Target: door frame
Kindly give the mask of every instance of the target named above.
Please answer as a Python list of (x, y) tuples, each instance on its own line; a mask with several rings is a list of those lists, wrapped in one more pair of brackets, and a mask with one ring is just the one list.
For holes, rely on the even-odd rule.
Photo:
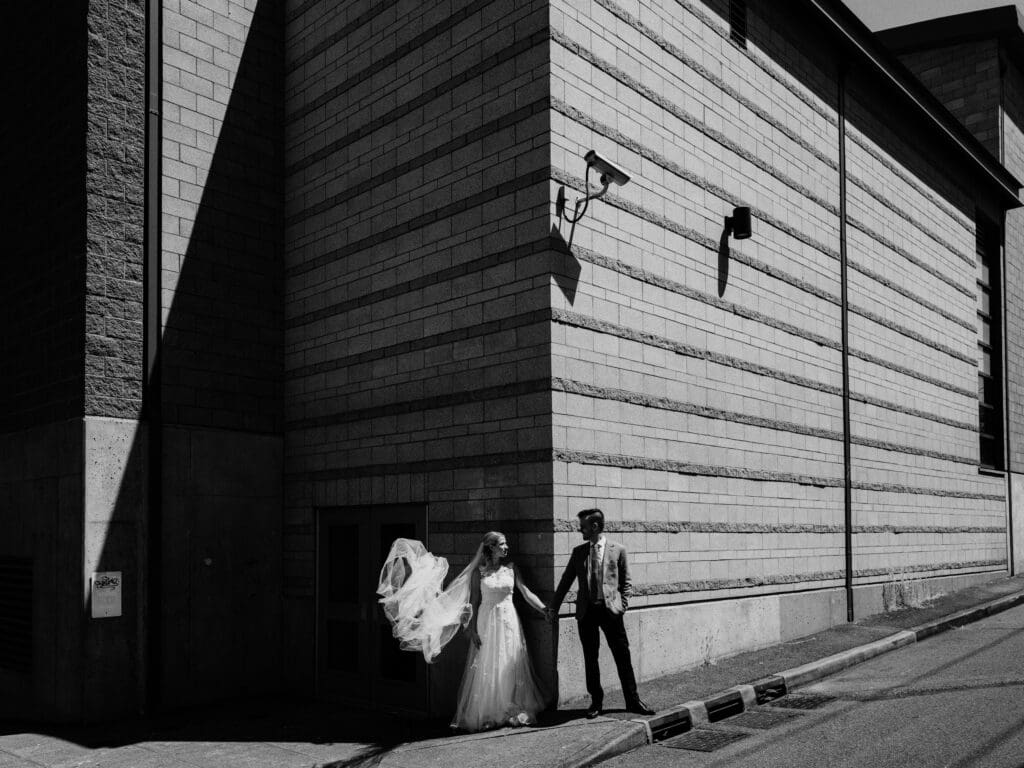
[[(428, 509), (426, 504), (381, 504), (377, 505), (338, 505), (314, 507), (314, 691), (316, 698), (415, 716), (428, 716), (432, 706), (430, 666), (417, 654), (417, 677), (414, 696), (403, 700), (400, 695), (403, 687), (408, 691), (408, 686), (390, 684), (375, 673), (379, 661), (378, 628), (386, 619), (375, 595), (379, 564), (386, 555), (387, 551), (377, 551), (381, 526), (390, 523), (410, 523), (414, 525), (418, 539), (428, 546)], [(323, 617), (326, 584), (323, 579), (326, 563), (321, 559), (326, 555), (325, 524), (331, 517), (358, 525), (360, 543), (368, 552), (369, 562), (374, 563), (359, 575), (364, 582), (364, 594), (358, 599), (360, 634), (368, 637), (368, 672), (366, 696), (346, 696), (323, 688), (326, 670), (322, 669)]]

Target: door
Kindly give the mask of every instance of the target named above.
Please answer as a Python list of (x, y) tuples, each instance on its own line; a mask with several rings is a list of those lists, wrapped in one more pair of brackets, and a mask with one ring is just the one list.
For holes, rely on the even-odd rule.
[(427, 666), (420, 654), (400, 650), (376, 594), (380, 570), (394, 540), (400, 537), (426, 542), (426, 507), (421, 505), (377, 506), (322, 508), (317, 513), (317, 692), (321, 698), (379, 709), (424, 713), (428, 710)]

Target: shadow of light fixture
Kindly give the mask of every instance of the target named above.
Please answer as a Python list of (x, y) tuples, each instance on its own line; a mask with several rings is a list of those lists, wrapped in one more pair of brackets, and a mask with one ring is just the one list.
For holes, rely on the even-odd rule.
[(725, 234), (739, 240), (747, 239), (751, 237), (752, 233), (750, 208), (746, 206), (734, 207), (732, 216), (725, 217)]
[(622, 186), (629, 182), (630, 176), (595, 151), (590, 149), (584, 157), (587, 169), (585, 187), (588, 192), (590, 188), (590, 172), (592, 168), (600, 174), (599, 180), (602, 186), (601, 190), (593, 194), (588, 194), (575, 202), (573, 215), (568, 215), (565, 210), (566, 205), (565, 186), (560, 187), (556, 201), (556, 216), (565, 217), (572, 225), (567, 245), (571, 247), (577, 222), (581, 220), (585, 214), (590, 201), (601, 197), (607, 192), (609, 185), (613, 183)]

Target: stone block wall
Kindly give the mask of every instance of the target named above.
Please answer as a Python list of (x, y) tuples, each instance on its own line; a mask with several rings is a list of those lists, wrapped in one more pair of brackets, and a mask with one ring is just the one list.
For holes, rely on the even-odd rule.
[(976, 200), (966, 185), (969, 178), (932, 161), (943, 152), (941, 146), (916, 137), (931, 135), (915, 123), (893, 123), (871, 83), (855, 80), (849, 89), (847, 145), (851, 328), (851, 365), (854, 513), (854, 569), (859, 583), (1006, 570), (1006, 478), (979, 473), (975, 230)]
[[(487, 529), (505, 528), (522, 570), (533, 583), (550, 582), (550, 503), (549, 284), (562, 256), (552, 252), (548, 228), (547, 3), (458, 0), (433, 4), (298, 2), (288, 4), (286, 44), (286, 518), (285, 583), (291, 681), (308, 689), (313, 671), (314, 536), (317, 507), (406, 503), (427, 505), (430, 549), (462, 567)], [(434, 681), (451, 696), (458, 681), (459, 669), (450, 680)]]
[(140, 0), (125, 3), (89, 2), (87, 118), (86, 222), (85, 415), (139, 419), (143, 396), (143, 231), (145, 127), (145, 28), (144, 3)]
[[(556, 526), (571, 530), (577, 509), (598, 505), (607, 512), (610, 534), (621, 538), (631, 552), (638, 607), (835, 584), (842, 566), (842, 449), (838, 234), (838, 142), (828, 57), (812, 48), (784, 63), (733, 44), (723, 18), (700, 2), (645, 3), (639, 16), (613, 0), (602, 0), (584, 8), (557, 3), (553, 16), (554, 174), (575, 190), (581, 189), (582, 154), (591, 146), (634, 174), (634, 181), (598, 202), (577, 230), (574, 250), (583, 268), (575, 301), (556, 304), (554, 370), (556, 381), (555, 449), (564, 452), (556, 471)], [(751, 205), (755, 237), (743, 242), (724, 238), (724, 219), (736, 205)], [(564, 557), (575, 537), (563, 533), (556, 541), (557, 554)]]
[[(710, 657), (727, 652), (728, 627), (698, 609), (703, 599), (763, 596), (766, 602), (753, 610), (763, 637), (780, 637), (785, 593), (841, 587), (844, 574), (843, 435), (841, 390), (838, 75), (827, 35), (768, 3), (750, 3), (747, 44), (732, 40), (726, 3), (673, 0), (635, 4), (598, 0), (592, 4), (554, 3), (552, 8), (552, 193), (564, 183), (572, 200), (584, 188), (582, 155), (591, 147), (632, 173), (634, 181), (595, 203), (575, 234), (573, 252), (582, 269), (574, 297), (552, 293), (555, 561), (569, 556), (577, 510), (600, 505), (609, 517), (609, 532), (632, 552), (639, 666), (647, 676), (680, 664), (656, 640), (681, 621), (703, 622)], [(1006, 569), (1005, 480), (978, 475), (973, 199), (953, 182), (956, 171), (933, 164), (904, 137), (929, 134), (924, 126), (886, 125), (867, 96), (879, 87), (851, 77), (847, 98), (847, 218), (854, 558), (854, 584), (995, 572)], [(563, 697), (582, 693), (570, 630), (563, 626), (559, 668)], [(755, 236), (740, 242), (723, 237), (724, 219), (735, 205), (751, 205)], [(845, 619), (827, 606), (807, 627)]]
[[(1007, 212), (1005, 222), (1005, 273), (1004, 277), (1005, 297), (1007, 391), (1006, 396), (1009, 424), (1009, 469), (1014, 472), (1024, 471), (1024, 211), (1018, 209)], [(1003, 73), (1002, 130), (1003, 164), (1019, 179), (1024, 178), (1024, 74), (1015, 59), (1010, 59)]]

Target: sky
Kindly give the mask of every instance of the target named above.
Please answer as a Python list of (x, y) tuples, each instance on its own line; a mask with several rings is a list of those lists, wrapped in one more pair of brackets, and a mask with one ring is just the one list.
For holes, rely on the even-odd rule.
[(933, 18), (946, 16), (981, 9), (1016, 4), (1020, 12), (1024, 15), (1024, 0), (985, 0), (844, 0), (845, 4), (860, 17), (863, 22), (874, 31)]

